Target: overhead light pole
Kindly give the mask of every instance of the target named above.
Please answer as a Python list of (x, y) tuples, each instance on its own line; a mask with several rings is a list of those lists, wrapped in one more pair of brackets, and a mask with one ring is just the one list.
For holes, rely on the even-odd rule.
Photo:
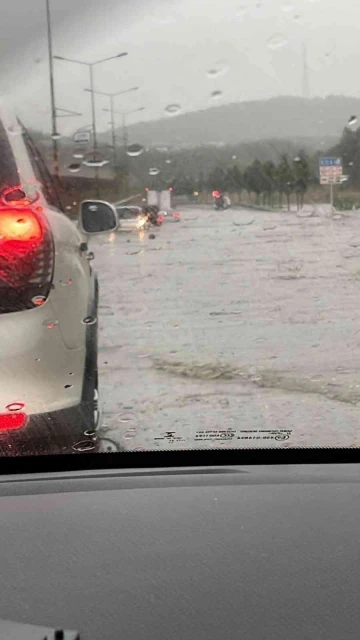
[(51, 112), (51, 132), (53, 151), (53, 170), (57, 179), (59, 179), (59, 157), (57, 140), (59, 136), (57, 130), (57, 114), (55, 100), (55, 84), (54, 79), (53, 56), (52, 32), (51, 17), (50, 0), (45, 0), (46, 4), (47, 32), (48, 50), (49, 68), (50, 90)]
[[(122, 117), (122, 135), (124, 150), (124, 165), (126, 178), (125, 189), (126, 193), (128, 190), (128, 181), (127, 179), (129, 171), (128, 158), (126, 151), (128, 143), (127, 131), (126, 124), (126, 119), (127, 115), (145, 110), (145, 107), (138, 107), (140, 108), (133, 109), (125, 112), (121, 111), (113, 111), (111, 115), (113, 124), (115, 120), (115, 114), (120, 114)], [(114, 126), (114, 138), (115, 136), (115, 125), (111, 124)], [(102, 109), (105, 111), (109, 112), (109, 109)]]
[[(75, 111), (61, 108), (59, 108), (57, 106), (56, 111), (57, 118), (66, 117), (78, 116), (82, 116), (83, 114)], [(62, 113), (57, 113), (60, 112)]]
[[(93, 158), (95, 163), (98, 144), (97, 140), (96, 117), (95, 92), (94, 79), (94, 67), (105, 62), (126, 56), (128, 55), (127, 51), (119, 54), (92, 62), (92, 63), (76, 60), (61, 56), (54, 56), (55, 59), (71, 63), (78, 64), (88, 67), (89, 71), (91, 102), (92, 121), (93, 141)], [(99, 185), (98, 167), (95, 167), (95, 183), (96, 195), (98, 198), (100, 192)]]
[[(113, 158), (113, 162), (114, 172), (116, 172), (117, 162), (116, 145), (115, 122), (115, 98), (121, 95), (132, 92), (137, 91), (140, 87), (133, 87), (128, 89), (113, 93), (110, 93), (98, 91), (94, 91), (94, 93), (108, 97), (110, 101), (110, 109), (106, 109), (106, 111), (110, 111), (111, 117), (111, 126), (112, 140)], [(90, 92), (92, 89), (86, 89), (84, 90)]]

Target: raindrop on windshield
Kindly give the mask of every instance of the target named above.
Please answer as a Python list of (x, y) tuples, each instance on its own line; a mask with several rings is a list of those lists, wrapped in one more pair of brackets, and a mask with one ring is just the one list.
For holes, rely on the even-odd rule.
[(358, 123), (357, 122), (358, 119), (356, 115), (352, 115), (352, 117), (351, 115), (348, 121), (348, 125), (351, 126), (352, 126)]
[(82, 159), (84, 158), (84, 154), (81, 152), (74, 152), (73, 157), (76, 159)]
[(84, 318), (82, 322), (83, 324), (88, 325), (92, 325), (96, 324), (97, 320), (96, 317), (92, 316), (87, 316), (89, 317)]
[(228, 69), (228, 63), (224, 61), (218, 61), (212, 68), (208, 70), (207, 75), (211, 78), (217, 77), (220, 75), (224, 74)]
[(53, 329), (54, 328), (58, 325), (58, 321), (55, 321), (47, 320), (43, 322), (43, 326), (44, 326), (49, 329)]
[(284, 37), (283, 35), (279, 34), (272, 36), (268, 42), (268, 48), (272, 50), (276, 50), (281, 48), (285, 45), (287, 41)]
[(81, 169), (81, 164), (77, 163), (71, 163), (68, 167), (68, 171), (72, 173), (78, 173)]
[(157, 168), (154, 167), (149, 169), (149, 175), (154, 176), (158, 175), (160, 172), (161, 171)]
[(57, 132), (55, 132), (55, 133), (51, 135), (51, 138), (56, 141), (57, 139), (58, 141), (61, 137), (61, 134)]
[(41, 306), (46, 302), (46, 298), (43, 296), (36, 296), (32, 298), (32, 302), (34, 305), (35, 306)]
[(100, 168), (108, 164), (109, 164), (109, 160), (92, 159), (88, 159), (84, 161), (83, 164), (88, 167), (96, 167)]
[(181, 108), (179, 104), (169, 104), (169, 105), (165, 107), (165, 112), (169, 115), (171, 116), (176, 115), (179, 113)]
[(141, 155), (144, 151), (144, 147), (142, 145), (135, 143), (133, 143), (129, 145), (128, 144), (126, 152), (128, 156), (133, 157), (137, 157)]
[(170, 159), (168, 159), (164, 162), (166, 162), (166, 164), (171, 164), (172, 160)]
[(23, 131), (22, 127), (19, 125), (13, 125), (15, 126), (11, 126), (7, 129), (10, 135), (14, 135), (14, 136), (18, 135), (22, 135)]
[(222, 91), (218, 90), (216, 90), (211, 93), (211, 98), (215, 99), (220, 97), (221, 95), (222, 97)]

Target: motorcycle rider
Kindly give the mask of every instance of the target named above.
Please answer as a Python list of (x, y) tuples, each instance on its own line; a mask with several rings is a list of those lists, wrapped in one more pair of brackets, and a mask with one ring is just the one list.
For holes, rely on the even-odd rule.
[(159, 226), (158, 219), (158, 207), (154, 206), (145, 206), (143, 209), (144, 214), (147, 218), (148, 221), (154, 226)]
[(225, 207), (225, 202), (223, 194), (219, 191), (215, 191), (214, 190), (213, 195), (215, 199), (215, 208), (218, 209), (224, 209)]

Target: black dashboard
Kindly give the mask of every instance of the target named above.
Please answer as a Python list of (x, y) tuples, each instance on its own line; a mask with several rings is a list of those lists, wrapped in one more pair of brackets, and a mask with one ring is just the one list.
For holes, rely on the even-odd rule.
[(315, 465), (295, 465), (123, 470), (103, 470), (0, 477), (0, 506), (2, 550), (0, 562), (1, 576), (0, 618), (28, 624), (77, 630), (82, 640), (235, 640), (353, 640), (359, 636), (359, 573), (360, 489), (358, 464)]

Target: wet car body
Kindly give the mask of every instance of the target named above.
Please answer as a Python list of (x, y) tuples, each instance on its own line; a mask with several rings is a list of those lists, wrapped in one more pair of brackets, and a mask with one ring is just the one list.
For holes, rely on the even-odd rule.
[(14, 455), (71, 451), (78, 442), (91, 442), (99, 425), (97, 367), (97, 331), (98, 285), (96, 274), (91, 266), (86, 238), (72, 221), (64, 215), (54, 183), (26, 129), (0, 105), (0, 298), (0, 367), (4, 373), (0, 390), (0, 450), (3, 455)]
[(139, 230), (139, 219), (143, 217), (143, 212), (141, 207), (133, 206), (116, 206), (116, 210), (119, 218), (119, 231), (125, 231), (130, 232)]

